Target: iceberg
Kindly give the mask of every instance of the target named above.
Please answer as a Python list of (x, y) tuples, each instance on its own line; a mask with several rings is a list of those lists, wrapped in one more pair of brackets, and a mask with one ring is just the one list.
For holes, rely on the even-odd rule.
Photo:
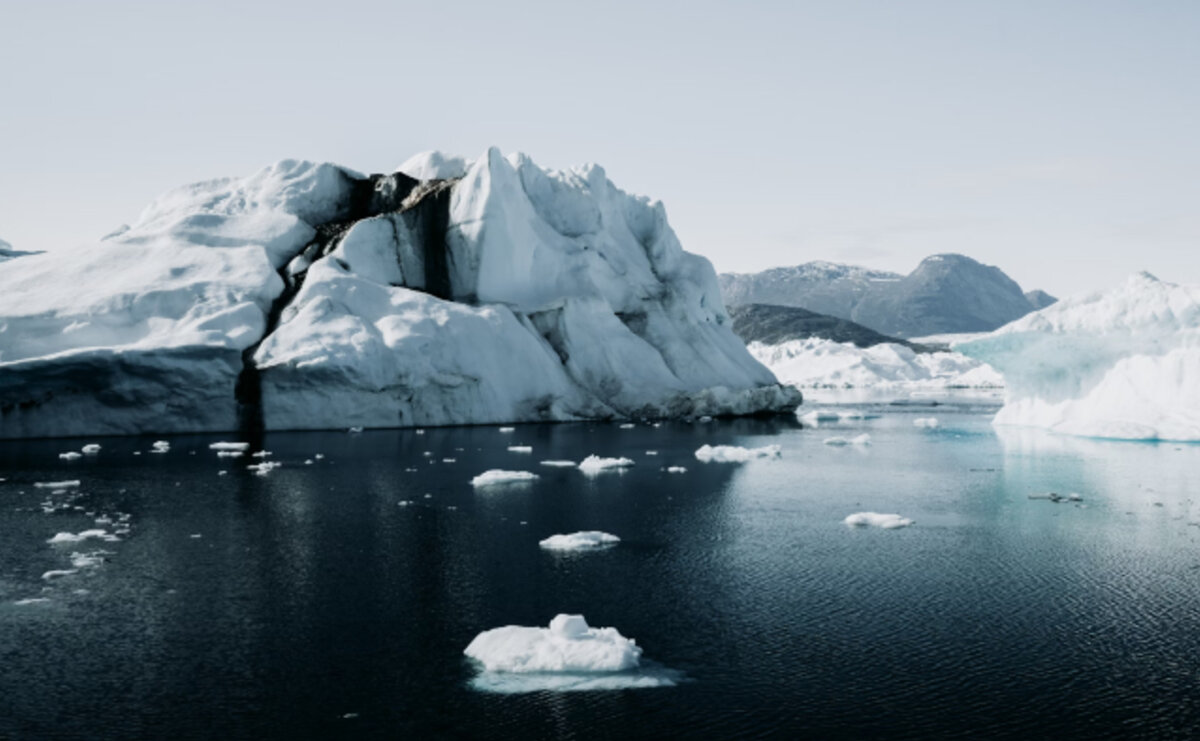
[(856, 527), (871, 526), (886, 529), (895, 529), (905, 527), (913, 524), (913, 520), (896, 514), (883, 514), (872, 512), (859, 512), (847, 516), (843, 522), (848, 526)]
[(792, 412), (801, 400), (798, 390), (781, 385), (732, 333), (711, 263), (682, 249), (661, 203), (619, 190), (596, 164), (564, 171), (544, 170), (523, 154), (504, 156), (494, 148), (473, 160), (432, 153), (418, 156), (390, 174), (365, 175), (331, 164), (284, 160), (247, 177), (218, 179), (181, 187), (155, 199), (130, 227), (87, 247), (62, 249), (6, 262), (0, 274), (0, 438), (83, 435), (395, 427)]
[(469, 482), (475, 487), (485, 487), (506, 484), (526, 484), (540, 477), (535, 474), (523, 471), (510, 471), (498, 469), (492, 469), (476, 476)]
[(955, 349), (992, 366), (1005, 376), (1006, 402), (994, 419), (994, 424), (1037, 427), (1064, 434), (1114, 439), (1200, 441), (1200, 288), (1172, 284), (1140, 272), (1112, 290), (1065, 299), (979, 338), (956, 344)]
[(566, 551), (591, 550), (616, 545), (621, 540), (617, 536), (600, 531), (582, 531), (568, 534), (557, 534), (549, 537), (539, 542), (540, 547), (547, 550)]
[(579, 470), (590, 477), (606, 471), (619, 471), (635, 465), (634, 461), (628, 458), (620, 457), (612, 458), (602, 457), (595, 455), (590, 455), (578, 464)]
[(746, 462), (758, 458), (778, 458), (781, 454), (781, 446), (776, 444), (755, 448), (748, 448), (736, 446), (724, 445), (711, 446), (706, 444), (695, 451), (694, 455), (700, 461), (706, 463), (713, 462), (724, 463), (728, 462), (739, 463)]

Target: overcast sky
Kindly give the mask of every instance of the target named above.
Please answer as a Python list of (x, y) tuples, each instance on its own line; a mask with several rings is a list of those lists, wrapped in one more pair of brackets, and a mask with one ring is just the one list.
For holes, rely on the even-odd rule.
[(720, 271), (748, 271), (821, 259), (908, 272), (927, 254), (954, 251), (1000, 266), (1023, 285), (1062, 294), (1104, 287), (1141, 268), (1173, 281), (1200, 283), (1200, 2), (1161, 0), (875, 2), (681, 3), (445, 2), (157, 2), (0, 0), (0, 236), (20, 250), (91, 242), (136, 215), (157, 193), (184, 182), (251, 171), (284, 157), (334, 161), (365, 172), (389, 171), (417, 151), (437, 149), (474, 156), (491, 146), (528, 152), (543, 167), (599, 162), (619, 187), (663, 200), (685, 248), (708, 256)]

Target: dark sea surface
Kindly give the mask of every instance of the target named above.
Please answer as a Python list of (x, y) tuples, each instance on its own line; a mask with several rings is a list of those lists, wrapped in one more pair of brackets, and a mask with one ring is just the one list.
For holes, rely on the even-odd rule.
[[(208, 444), (229, 436), (173, 436), (169, 453), (149, 453), (154, 438), (0, 442), (0, 643), (0, 737), (20, 739), (561, 738), (1200, 738), (1200, 445), (1102, 442), (991, 428), (989, 406), (852, 406), (869, 417), (805, 425), (789, 420), (647, 425), (585, 424), (392, 431), (268, 434), (264, 445), (283, 466), (261, 477), (244, 468), (255, 459), (218, 459)], [(678, 679), (674, 687), (501, 695), (479, 690), (464, 648), (481, 631), (503, 625), (543, 625), (564, 611), (636, 639), (650, 665)], [(592, 528), (621, 536), (618, 547), (561, 556), (538, 548), (540, 538)], [(704, 444), (781, 445), (781, 458), (738, 464), (699, 463), (692, 453)], [(633, 458), (633, 468), (589, 478), (577, 470), (541, 467), (542, 459), (581, 459), (591, 453)], [(539, 473), (533, 484), (476, 490), (470, 478), (492, 467)], [(905, 515), (916, 524), (897, 530), (846, 527), (843, 517), (864, 510)], [(117, 528), (130, 525), (118, 542), (47, 543), (56, 533)], [(66, 462), (57, 455), (92, 441), (103, 445), (100, 454)], [(829, 447), (826, 437), (871, 434), (869, 446)], [(70, 570), (73, 551), (97, 558), (74, 573), (43, 578), (45, 571)], [(33, 483), (79, 479), (80, 487), (52, 492)], [(1081, 496), (1079, 502), (1028, 498), (1052, 491)], [(914, 417), (939, 418), (934, 431), (912, 426)], [(517, 444), (533, 446), (532, 455), (507, 451)]]

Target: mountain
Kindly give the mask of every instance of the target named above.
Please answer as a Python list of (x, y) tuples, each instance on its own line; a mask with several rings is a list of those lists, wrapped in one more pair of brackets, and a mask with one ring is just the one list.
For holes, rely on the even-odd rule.
[(1017, 284), (996, 267), (986, 266), (964, 255), (944, 254), (928, 257), (908, 276), (822, 262), (746, 275), (731, 274), (721, 276), (722, 292), (727, 304), (768, 303), (799, 307), (854, 321), (881, 333), (903, 337), (951, 333), (991, 331), (1036, 309)]
[(813, 312), (801, 308), (762, 304), (744, 304), (728, 308), (733, 330), (745, 343), (758, 342), (769, 345), (774, 345), (789, 341), (813, 338), (825, 339), (840, 343), (852, 343), (858, 347), (865, 348), (886, 343), (902, 345), (920, 352), (929, 349), (900, 339), (884, 335), (852, 321)]
[(0, 238), (0, 262), (19, 257), (38, 254), (38, 252), (22, 251), (13, 249), (11, 244)]
[(1026, 298), (1034, 308), (1034, 310), (1039, 310), (1047, 307), (1057, 302), (1057, 298), (1041, 290), (1031, 290), (1024, 293)]
[(420, 155), (390, 174), (363, 175), (335, 165), (285, 160), (244, 178), (224, 178), (181, 187), (154, 200), (134, 225), (86, 248), (59, 250), (10, 262), (0, 273), (0, 438), (168, 432), (378, 427), (789, 412), (800, 403), (799, 391), (781, 385), (733, 333), (710, 262), (681, 248), (661, 203), (622, 192), (595, 164), (566, 171), (545, 171), (523, 154), (503, 156), (494, 147), (476, 160)]

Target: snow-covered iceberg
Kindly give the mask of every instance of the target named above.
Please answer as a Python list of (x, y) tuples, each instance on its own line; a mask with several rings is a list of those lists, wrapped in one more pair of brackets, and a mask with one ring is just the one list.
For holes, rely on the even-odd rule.
[(519, 153), (506, 157), (493, 148), (474, 161), (438, 154), (419, 155), (393, 174), (365, 176), (331, 164), (284, 160), (249, 177), (212, 180), (176, 189), (155, 200), (132, 226), (86, 248), (57, 250), (10, 261), (0, 273), (0, 437), (229, 430), (417, 426), (606, 418), (689, 416), (789, 411), (799, 403), (799, 392), (780, 385), (732, 333), (710, 262), (681, 249), (661, 203), (620, 191), (597, 165), (549, 172)]
[(1014, 322), (986, 336), (955, 345), (956, 350), (990, 364), (1004, 375), (1007, 402), (994, 419), (996, 424), (1041, 427), (1060, 433), (1105, 438), (1148, 440), (1200, 440), (1200, 287), (1187, 287), (1164, 282), (1147, 273), (1135, 274), (1113, 290), (1066, 299)]
[(556, 534), (540, 541), (539, 546), (544, 549), (558, 551), (573, 551), (594, 550), (616, 545), (620, 542), (620, 537), (601, 531), (581, 531), (567, 534)]
[(998, 388), (1003, 386), (1003, 377), (986, 364), (953, 351), (919, 353), (906, 346), (893, 343), (883, 343), (864, 348), (820, 338), (809, 338), (770, 345), (755, 342), (748, 345), (749, 352), (772, 371), (780, 381), (802, 388), (862, 388), (919, 391), (965, 388)]

